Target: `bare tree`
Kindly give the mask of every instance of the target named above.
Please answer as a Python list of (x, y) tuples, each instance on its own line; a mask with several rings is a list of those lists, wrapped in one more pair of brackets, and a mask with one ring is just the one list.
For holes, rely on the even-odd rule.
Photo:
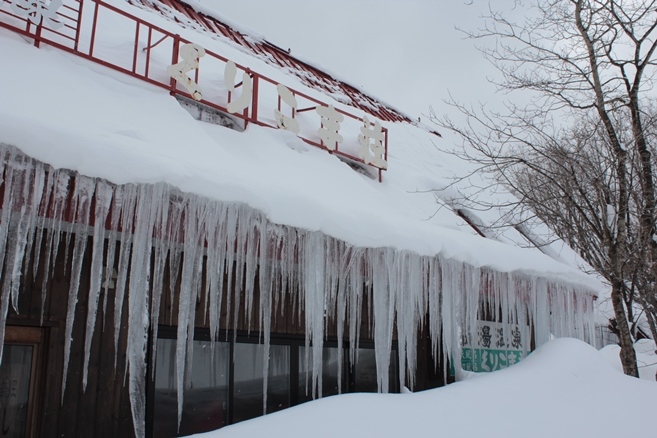
[(502, 12), (491, 11), (482, 30), (469, 35), (473, 38), (491, 40), (495, 43), (481, 51), (503, 73), (499, 86), (504, 91), (530, 90), (535, 99), (527, 106), (508, 105), (505, 114), (489, 113), (485, 108), (473, 109), (451, 101), (452, 105), (468, 117), (463, 127), (446, 118), (432, 117), (438, 124), (459, 134), (464, 141), (460, 153), (486, 170), (494, 171), (511, 190), (609, 282), (621, 349), (621, 358), (625, 374), (639, 376), (632, 342), (633, 304), (640, 304), (650, 314), (649, 321), (655, 321), (655, 281), (657, 277), (656, 199), (653, 173), (655, 168), (651, 143), (654, 139), (653, 120), (645, 110), (645, 93), (652, 90), (657, 46), (657, 0), (535, 0), (529, 3), (516, 1), (516, 8), (526, 8), (526, 18), (520, 22), (509, 21)]

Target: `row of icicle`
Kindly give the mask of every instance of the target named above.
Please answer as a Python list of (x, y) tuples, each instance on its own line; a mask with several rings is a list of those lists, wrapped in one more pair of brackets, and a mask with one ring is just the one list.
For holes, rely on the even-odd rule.
[[(116, 184), (54, 168), (30, 158), (11, 146), (0, 145), (0, 174), (4, 188), (0, 227), (0, 264), (3, 268), (0, 310), (0, 347), (3, 342), (9, 303), (17, 310), (23, 266), (45, 264), (42, 304), (60, 241), (72, 242), (71, 273), (66, 322), (62, 399), (65, 388), (78, 293), (89, 294), (84, 345), (83, 384), (86, 388), (88, 360), (98, 313), (113, 323), (115, 353), (118, 348), (124, 299), (128, 298), (127, 357), (131, 406), (136, 437), (145, 436), (145, 382), (149, 327), (154, 359), (162, 293), (178, 298), (176, 361), (177, 365), (178, 418), (180, 422), (187, 369), (191, 368), (197, 299), (203, 298), (204, 314), (208, 317), (212, 341), (219, 335), (221, 306), (226, 306), (236, 326), (242, 299), (246, 315), (251, 315), (258, 277), (259, 293), (258, 323), (264, 346), (263, 403), (266, 407), (270, 330), (273, 313), (292, 310), (279, 308), (290, 293), (297, 318), (302, 318), (306, 328), (306, 346), (312, 366), (312, 396), (322, 397), (322, 348), (328, 321), (336, 323), (339, 355), (343, 350), (343, 339), (348, 339), (352, 361), (358, 346), (363, 308), (370, 317), (370, 331), (374, 338), (378, 387), (381, 392), (388, 392), (388, 372), (394, 335), (397, 341), (400, 387), (413, 384), (419, 330), (427, 326), (434, 354), (460, 358), (461, 336), (476, 331), (477, 313), (485, 294), (494, 321), (507, 322), (529, 321), (534, 327), (536, 346), (546, 342), (550, 335), (575, 337), (594, 342), (593, 305), (590, 292), (522, 273), (501, 273), (436, 256), (425, 256), (390, 248), (359, 248), (318, 232), (271, 223), (261, 213), (242, 203), (226, 203), (184, 193), (166, 184)], [(92, 236), (90, 290), (78, 290), (88, 237)], [(114, 315), (108, 315), (105, 273), (113, 270), (116, 256), (118, 260), (114, 299)], [(163, 287), (167, 263), (172, 284), (179, 282), (179, 295)]]

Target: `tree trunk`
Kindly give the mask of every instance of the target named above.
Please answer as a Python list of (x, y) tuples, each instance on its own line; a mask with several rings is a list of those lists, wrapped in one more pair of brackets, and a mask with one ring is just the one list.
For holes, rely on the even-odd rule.
[(618, 328), (618, 332), (619, 344), (621, 348), (620, 353), (620, 357), (624, 373), (630, 376), (639, 378), (636, 356), (623, 302), (622, 295), (623, 285), (622, 280), (615, 280), (612, 285), (611, 297)]
[[(646, 315), (648, 320), (650, 330), (653, 337), (653, 339), (657, 344), (657, 322), (654, 317), (651, 311), (647, 312), (646, 311)], [(655, 378), (657, 381), (657, 373), (656, 371)]]

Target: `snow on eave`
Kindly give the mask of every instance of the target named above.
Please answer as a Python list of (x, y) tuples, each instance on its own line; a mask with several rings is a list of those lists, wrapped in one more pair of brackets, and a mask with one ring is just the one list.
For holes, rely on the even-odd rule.
[[(13, 107), (0, 107), (0, 141), (14, 145), (30, 156), (48, 164), (117, 183), (169, 183), (182, 191), (225, 202), (240, 201), (264, 213), (272, 222), (323, 233), (358, 247), (400, 249), (423, 255), (438, 255), (477, 267), (486, 267), (499, 272), (517, 272), (596, 290), (587, 277), (570, 267), (530, 251), (468, 235), (437, 221), (430, 221), (415, 212), (409, 213), (408, 204), (415, 208), (420, 195), (408, 196), (415, 184), (435, 184), (435, 167), (418, 176), (413, 161), (418, 161), (423, 170), (441, 160), (421, 154), (436, 153), (428, 133), (408, 124), (388, 123), (396, 142), (391, 168), (382, 185), (356, 174), (333, 156), (319, 150), (301, 152), (293, 149), (291, 142), (302, 142), (285, 132), (251, 126), (244, 134), (195, 121), (164, 91), (117, 72), (46, 46), (38, 50), (12, 33), (5, 38), (3, 31), (2, 54), (24, 65), (32, 66), (18, 79), (9, 72), (0, 73), (0, 93)], [(48, 71), (51, 82), (43, 81), (43, 71)], [(29, 84), (31, 93), (22, 92)]]

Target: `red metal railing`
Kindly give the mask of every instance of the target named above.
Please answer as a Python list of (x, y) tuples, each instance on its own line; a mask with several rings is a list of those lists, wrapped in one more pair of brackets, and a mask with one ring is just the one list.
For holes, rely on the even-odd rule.
[[(0, 5), (0, 26), (32, 39), (36, 47), (44, 43), (144, 81), (152, 85), (169, 90), (171, 94), (193, 99), (191, 95), (166, 73), (168, 66), (179, 62), (179, 52), (181, 47), (193, 42), (101, 0), (66, 0), (57, 12), (57, 20), (64, 24), (56, 31), (41, 21), (35, 26), (26, 14), (17, 15), (9, 0), (1, 0)], [(327, 104), (312, 96), (288, 87), (299, 103), (299, 109), (288, 108), (292, 119), (299, 119), (302, 129), (298, 136), (307, 143), (353, 161), (369, 165), (377, 170), (380, 182), (385, 165), (377, 166), (363, 161), (357, 154), (359, 131), (365, 120), (340, 107), (335, 109), (345, 117), (339, 130), (345, 139), (344, 144), (325, 145), (316, 132), (322, 126), (320, 116), (311, 110)], [(228, 114), (227, 106), (232, 97), (228, 87), (219, 83), (229, 59), (206, 48), (204, 57), (200, 58), (199, 67), (193, 73), (196, 82), (203, 91), (203, 97), (198, 103)], [(247, 72), (254, 84), (250, 105), (240, 113), (231, 114), (245, 122), (273, 128), (279, 128), (273, 114), (264, 114), (261, 109), (268, 106), (282, 111), (280, 98), (276, 90), (278, 82), (235, 62), (239, 74)], [(384, 159), (387, 163), (388, 139), (388, 129), (382, 128), (384, 135)], [(134, 28), (131, 41), (126, 45), (128, 33), (124, 30)], [(117, 34), (117, 28), (123, 29), (123, 33)]]

